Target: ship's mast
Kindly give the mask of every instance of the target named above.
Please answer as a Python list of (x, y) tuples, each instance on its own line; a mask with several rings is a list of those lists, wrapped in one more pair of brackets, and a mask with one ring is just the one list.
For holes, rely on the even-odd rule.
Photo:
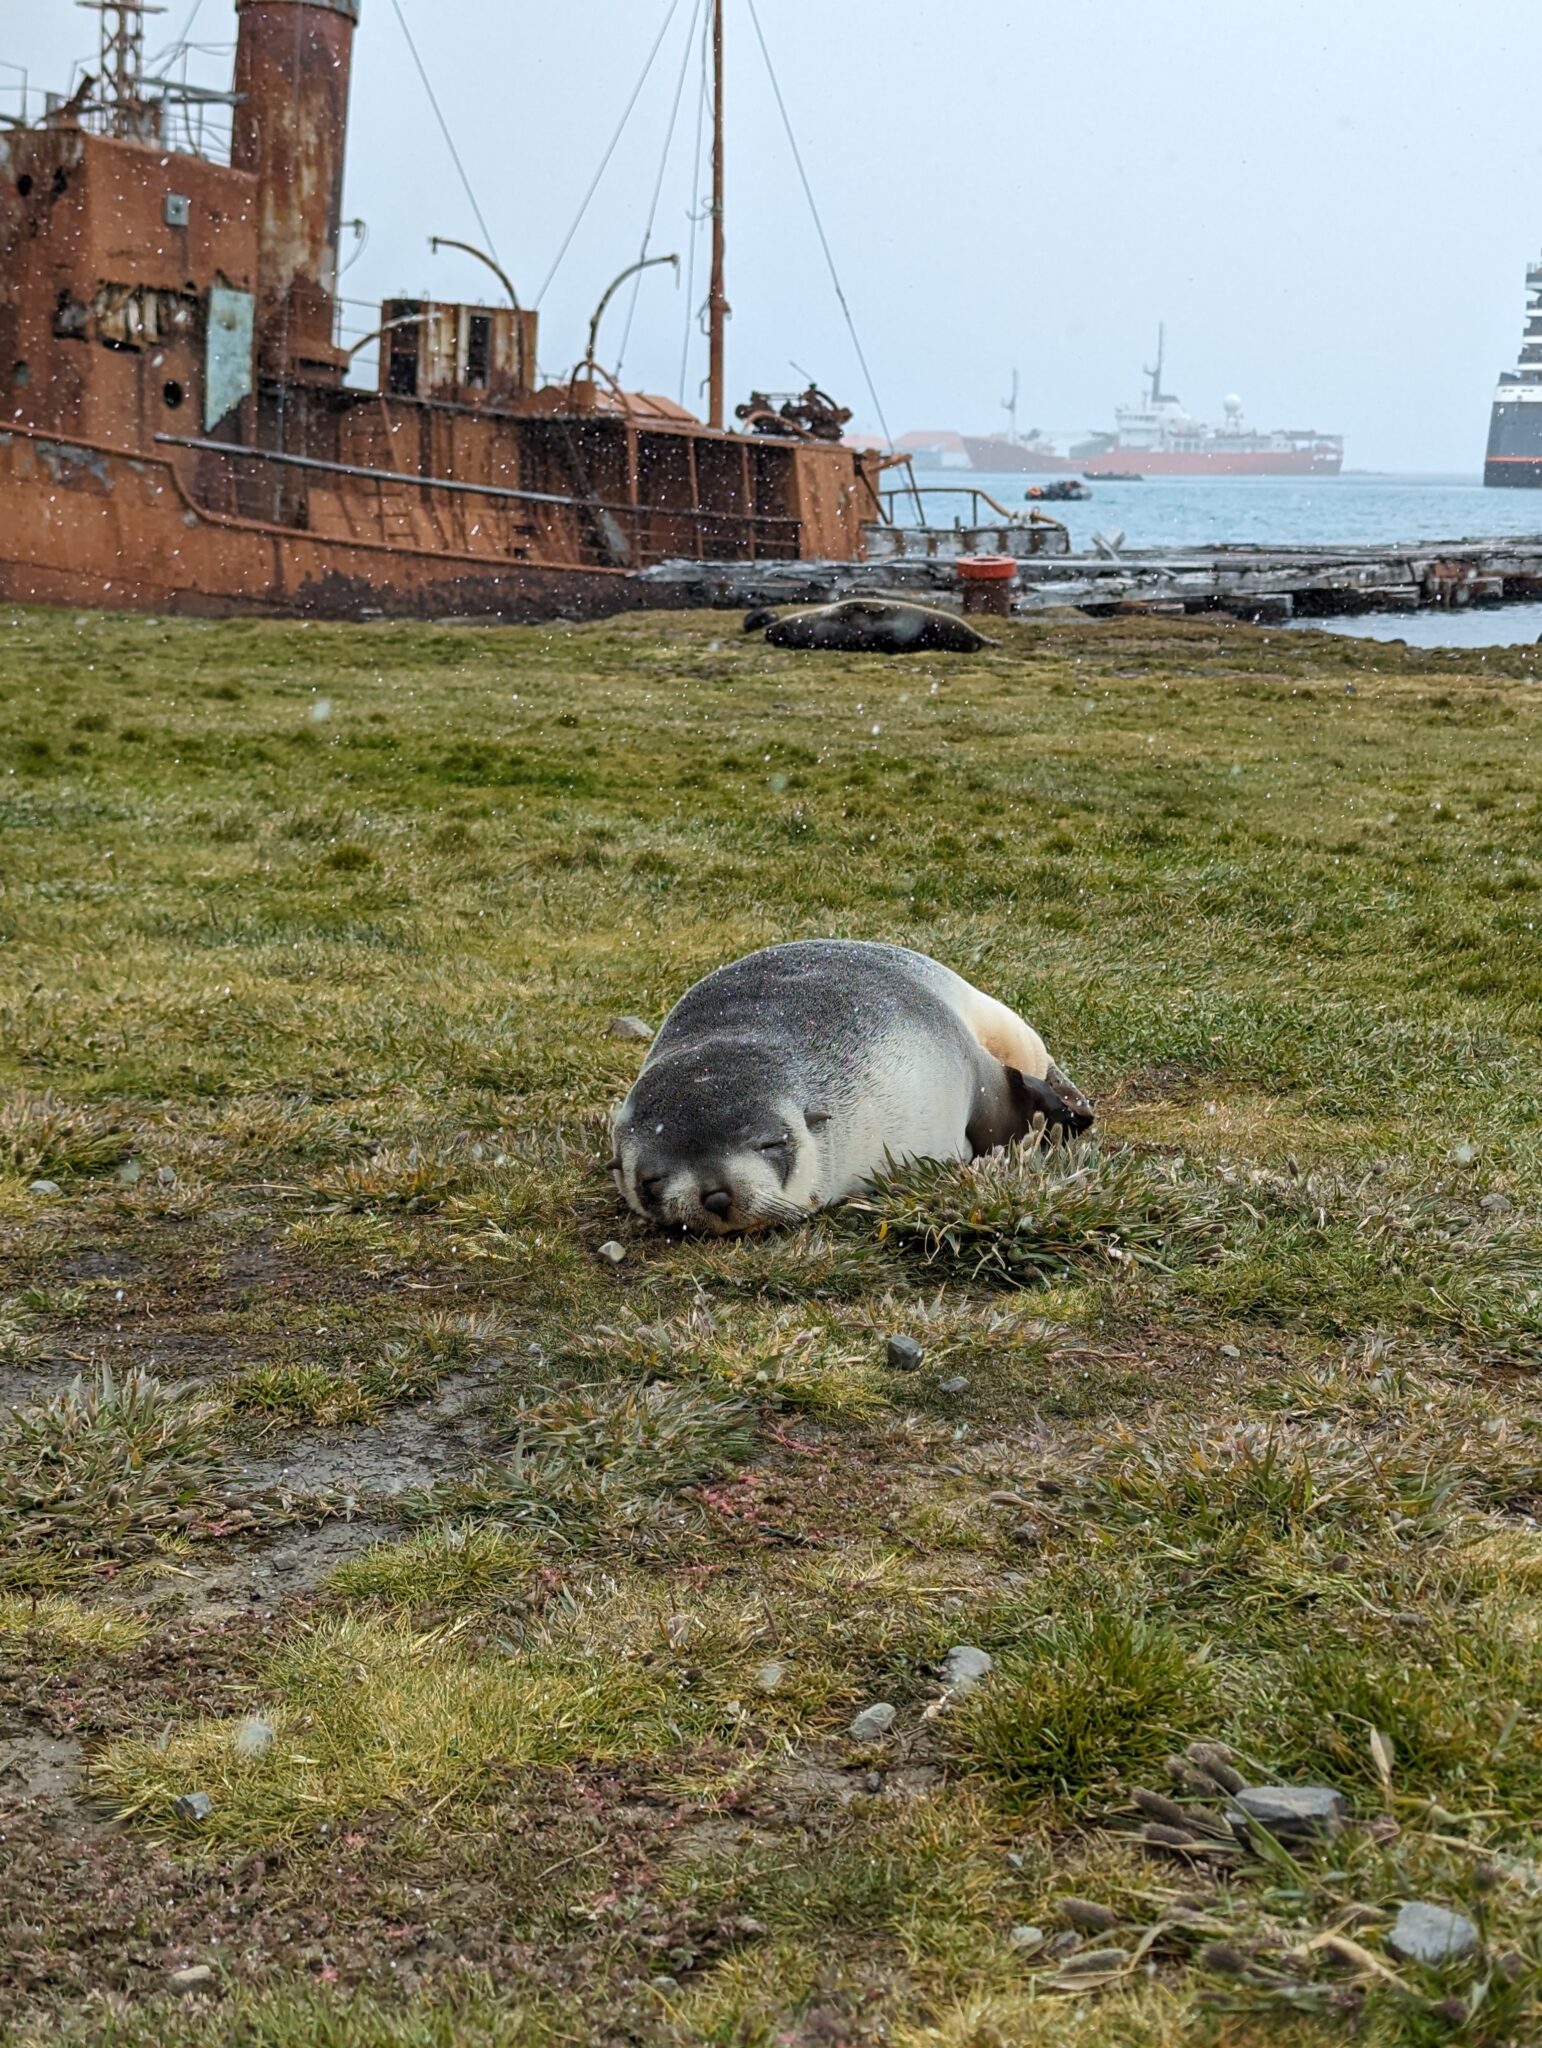
[(1011, 438), (1014, 443), (1018, 438), (1018, 425), (1019, 371), (1014, 368), (1012, 375), (1011, 396), (1002, 402), (1004, 411), (1008, 412)]
[(145, 16), (166, 11), (163, 7), (144, 4), (144, 0), (79, 0), (79, 4), (100, 15), (100, 95), (107, 114), (108, 132), (116, 137), (145, 141), (155, 140), (158, 126), (157, 110), (145, 100), (143, 75)]
[(725, 291), (724, 138), (724, 0), (713, 0), (713, 115), (712, 266), (709, 299), (709, 425), (722, 430), (725, 419), (724, 338), (729, 308)]
[(1146, 374), (1151, 380), (1149, 405), (1154, 407), (1165, 400), (1169, 396), (1162, 390), (1162, 380), (1165, 344), (1165, 323), (1159, 323), (1159, 334), (1156, 367), (1146, 366)]

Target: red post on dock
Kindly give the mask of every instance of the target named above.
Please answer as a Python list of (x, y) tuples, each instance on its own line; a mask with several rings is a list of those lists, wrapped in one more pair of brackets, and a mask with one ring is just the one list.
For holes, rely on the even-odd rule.
[(1006, 617), (1011, 616), (1013, 592), (1016, 586), (1018, 566), (1016, 558), (1011, 556), (974, 555), (959, 557), (957, 570), (964, 614)]

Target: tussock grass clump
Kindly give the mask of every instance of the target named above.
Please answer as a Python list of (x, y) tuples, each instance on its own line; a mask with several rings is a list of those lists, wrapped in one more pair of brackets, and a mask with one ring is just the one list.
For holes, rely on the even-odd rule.
[(397, 1406), (432, 1399), (452, 1369), (469, 1361), (498, 1326), (493, 1318), (438, 1316), (404, 1336), (387, 1340), (373, 1359), (336, 1368), (315, 1360), (283, 1361), (249, 1367), (230, 1380), (226, 1397), (234, 1412), (283, 1425), (306, 1423), (323, 1427), (374, 1423)]
[(1417, 1631), (1389, 1641), (1364, 1627), (1342, 1632), (1319, 1631), (1289, 1659), (1271, 1704), (1272, 1740), (1289, 1772), (1376, 1788), (1380, 1777), (1369, 1739), (1374, 1729), (1389, 1741), (1395, 1762), (1393, 1785), (1408, 1801), (1438, 1799), (1449, 1808), (1531, 1815), (1542, 1795), (1542, 1646), (1475, 1620), (1453, 1626), (1425, 1620)]
[(0, 1101), (0, 1178), (49, 1179), (66, 1184), (112, 1171), (131, 1155), (135, 1134), (116, 1123), (104, 1112), (65, 1105), (48, 1092), (39, 1094), (21, 1090)]
[(1243, 1529), (1281, 1538), (1312, 1530), (1375, 1529), (1393, 1519), (1409, 1534), (1439, 1530), (1460, 1503), (1467, 1477), (1458, 1462), (1436, 1459), (1417, 1439), (1377, 1443), (1329, 1422), (1298, 1424), (1271, 1422), (1192, 1430), (1155, 1442), (1124, 1427), (1109, 1434), (1107, 1461), (1090, 1475), (1085, 1499), (1092, 1512), (1117, 1523), (1154, 1526), (1175, 1542), (1232, 1542)]
[(838, 1419), (855, 1420), (875, 1414), (885, 1402), (873, 1345), (857, 1346), (833, 1330), (808, 1307), (751, 1314), (728, 1305), (715, 1311), (700, 1302), (683, 1315), (647, 1321), (633, 1312), (611, 1324), (600, 1325), (570, 1341), (559, 1356), (581, 1367), (682, 1384), (696, 1382), (741, 1396)]
[(366, 1158), (328, 1167), (313, 1176), (309, 1184), (314, 1193), (345, 1212), (396, 1209), (412, 1213), (441, 1209), (479, 1163), (464, 1139), (383, 1148)]
[(0, 1300), (0, 1365), (17, 1366), (26, 1363), (33, 1355), (37, 1347), (35, 1332), (36, 1317), (22, 1300), (15, 1296)]
[(220, 1461), (215, 1431), (219, 1407), (136, 1370), (120, 1376), (105, 1365), (89, 1380), (82, 1376), (47, 1403), (18, 1411), (0, 1434), (0, 1577), (26, 1584), (39, 1569), (79, 1567), (104, 1558), (142, 1555), (184, 1531), (215, 1504)]
[(1213, 1708), (1214, 1681), (1172, 1629), (1158, 1619), (1105, 1609), (1048, 1622), (1031, 1647), (1009, 1653), (957, 1721), (954, 1745), (961, 1760), (995, 1779), (1008, 1804), (1021, 1807), (1048, 1796), (1078, 1801), (1111, 1788), (1118, 1779), (1158, 1769), (1175, 1744), (1201, 1730)]
[(447, 1482), (407, 1505), (424, 1517), (447, 1513), (490, 1517), (514, 1524), (576, 1535), (638, 1522), (667, 1497), (746, 1461), (756, 1440), (753, 1413), (745, 1403), (719, 1392), (656, 1384), (574, 1388), (514, 1411), (509, 1423), (510, 1445), (502, 1460), (462, 1481)]
[(1022, 1287), (1135, 1268), (1169, 1271), (1217, 1259), (1226, 1244), (1225, 1195), (1177, 1163), (1087, 1139), (1036, 1151), (1026, 1148), (968, 1163), (919, 1162), (878, 1184), (874, 1192), (849, 1206), (876, 1219), (880, 1238), (932, 1266), (946, 1266), (962, 1277)]
[(498, 1614), (526, 1608), (531, 1581), (539, 1566), (540, 1550), (531, 1540), (495, 1523), (462, 1523), (438, 1525), (413, 1538), (377, 1544), (358, 1556), (347, 1559), (329, 1576), (329, 1588), (350, 1601), (370, 1601), (405, 1610), (428, 1608), (456, 1613)]
[(60, 1595), (40, 1596), (0, 1595), (0, 1640), (20, 1638), (54, 1652), (69, 1653), (84, 1651), (110, 1655), (137, 1647), (148, 1635), (148, 1625), (138, 1616), (120, 1609), (112, 1610), (88, 1607)]
[(318, 1817), (391, 1808), (432, 1811), (441, 1823), (506, 1790), (517, 1767), (668, 1754), (711, 1731), (722, 1711), (692, 1698), (670, 1669), (598, 1658), (577, 1642), (554, 1643), (516, 1656), (470, 1654), (452, 1630), (418, 1634), (385, 1618), (355, 1616), (328, 1621), (290, 1642), (269, 1671), (262, 1707), (278, 1738), (261, 1756), (244, 1755), (236, 1739), (240, 1722), (205, 1722), (165, 1743), (132, 1741), (115, 1744), (93, 1768), (93, 1779), (130, 1815), (173, 1830), (172, 1801), (192, 1783), (209, 1792), (214, 1808), (199, 1837), (230, 1843), (274, 1842), (313, 1828)]

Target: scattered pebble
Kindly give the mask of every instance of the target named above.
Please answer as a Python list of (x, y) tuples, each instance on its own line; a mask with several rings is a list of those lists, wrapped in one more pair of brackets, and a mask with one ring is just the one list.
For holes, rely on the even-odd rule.
[(197, 1823), (206, 1820), (213, 1811), (213, 1800), (208, 1794), (200, 1791), (177, 1796), (172, 1802), (172, 1811), (178, 1819)]
[(939, 1383), (938, 1392), (945, 1394), (957, 1394), (966, 1391), (970, 1383), (966, 1376), (955, 1376)]
[(882, 1772), (875, 1770), (865, 1773), (863, 1781), (863, 1789), (868, 1795), (877, 1796), (882, 1792), (884, 1781)]
[(786, 1674), (786, 1666), (782, 1661), (772, 1660), (761, 1665), (754, 1676), (754, 1682), (758, 1690), (766, 1694), (774, 1693), (780, 1686)]
[(205, 1964), (186, 1967), (172, 1972), (167, 1979), (169, 1990), (180, 1995), (190, 1995), (213, 1989), (217, 1981), (214, 1969)]
[(1046, 1939), (1045, 1931), (1035, 1925), (1024, 1923), (1012, 1927), (1008, 1937), (1010, 1945), (1015, 1949), (1021, 1951), (1031, 1951), (1042, 1947)]
[(1465, 1142), (1453, 1148), (1450, 1156), (1453, 1163), (1464, 1166), (1473, 1164), (1477, 1156), (1477, 1148), (1469, 1142)]
[(123, 1162), (117, 1169), (116, 1178), (123, 1185), (136, 1185), (142, 1177), (142, 1169), (138, 1160), (132, 1158)]
[(610, 1035), (619, 1039), (640, 1043), (651, 1043), (655, 1034), (653, 1028), (643, 1019), (634, 1015), (619, 1015), (611, 1018), (609, 1024)]
[(275, 1738), (275, 1732), (269, 1723), (256, 1716), (250, 1716), (243, 1721), (236, 1733), (234, 1746), (237, 1755), (245, 1759), (251, 1759), (264, 1755), (272, 1748)]
[(993, 1658), (981, 1649), (970, 1645), (956, 1645), (948, 1651), (943, 1662), (941, 1674), (944, 1683), (954, 1692), (969, 1692), (993, 1670)]
[(1242, 1354), (1239, 1347), (1229, 1343), (1218, 1346), (1220, 1355), (1231, 1360), (1239, 1360)]
[(850, 1724), (850, 1732), (853, 1738), (860, 1742), (872, 1741), (880, 1738), (888, 1732), (896, 1717), (897, 1709), (890, 1703), (875, 1703), (858, 1714)]
[(164, 1187), (176, 1185), (177, 1177), (175, 1170), (169, 1166), (162, 1166), (157, 1169), (156, 1177), (158, 1184)]
[(1245, 1787), (1234, 1794), (1235, 1810), (1228, 1815), (1235, 1831), (1245, 1836), (1249, 1821), (1256, 1822), (1283, 1841), (1335, 1836), (1345, 1819), (1346, 1805), (1342, 1795), (1331, 1788), (1316, 1786)]
[(34, 1196), (43, 1197), (56, 1197), (62, 1194), (62, 1189), (58, 1183), (49, 1179), (39, 1179), (34, 1181), (29, 1185), (28, 1192)]
[(1017, 1525), (1009, 1532), (1009, 1540), (1018, 1547), (1031, 1548), (1038, 1546), (1042, 1540), (1042, 1533), (1037, 1524), (1030, 1520)]
[(907, 1334), (891, 1334), (886, 1339), (886, 1362), (891, 1369), (905, 1371), (916, 1370), (924, 1359), (924, 1348), (918, 1340)]
[(627, 1255), (625, 1246), (615, 1240), (609, 1240), (598, 1247), (599, 1256), (613, 1264), (618, 1265), (624, 1261)]
[(1400, 1959), (1435, 1967), (1457, 1960), (1479, 1947), (1479, 1929), (1465, 1916), (1428, 1902), (1405, 1902), (1399, 1910), (1394, 1925), (1387, 1938), (1388, 1946)]
[(1484, 1211), (1494, 1215), (1508, 1214), (1514, 1206), (1511, 1197), (1503, 1193), (1495, 1192), (1481, 1198), (1480, 1206)]

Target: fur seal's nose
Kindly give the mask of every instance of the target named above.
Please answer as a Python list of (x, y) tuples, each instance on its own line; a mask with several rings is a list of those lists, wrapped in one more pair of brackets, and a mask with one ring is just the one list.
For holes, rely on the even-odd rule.
[(721, 1219), (726, 1219), (732, 1206), (731, 1192), (726, 1187), (703, 1192), (701, 1199), (703, 1207)]

